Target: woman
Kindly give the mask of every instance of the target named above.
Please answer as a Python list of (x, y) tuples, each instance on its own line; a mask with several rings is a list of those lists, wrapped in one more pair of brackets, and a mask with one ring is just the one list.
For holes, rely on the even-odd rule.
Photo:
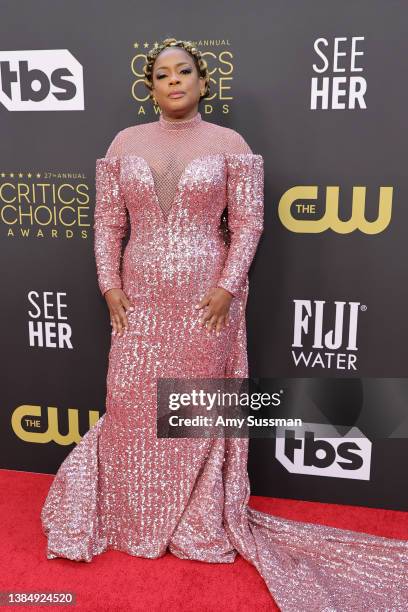
[[(158, 120), (120, 130), (96, 168), (95, 250), (99, 287), (107, 302), (113, 327), (107, 381), (106, 412), (84, 436), (62, 464), (52, 484), (42, 512), (43, 528), (48, 537), (47, 557), (91, 561), (93, 556), (112, 548), (138, 556), (156, 558), (168, 551), (181, 558), (231, 564), (238, 553), (256, 566), (282, 610), (349, 610), (366, 609), (406, 609), (408, 600), (403, 588), (408, 556), (408, 543), (359, 533), (272, 517), (248, 507), (247, 439), (163, 438), (156, 437), (156, 382), (159, 377), (235, 378), (248, 376), (245, 319), (249, 269), (263, 230), (263, 158), (254, 152), (236, 131), (203, 120), (197, 106), (209, 91), (208, 69), (200, 53), (190, 42), (167, 39), (148, 53), (144, 80), (161, 112)], [(121, 247), (128, 225), (128, 213), (132, 232), (122, 258)]]

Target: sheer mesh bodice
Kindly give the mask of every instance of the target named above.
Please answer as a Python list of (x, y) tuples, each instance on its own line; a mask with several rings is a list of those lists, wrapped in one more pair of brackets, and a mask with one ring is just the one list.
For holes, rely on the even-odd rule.
[[(124, 154), (133, 154), (143, 157), (149, 165), (153, 177), (157, 199), (164, 214), (168, 215), (176, 197), (178, 188), (184, 172), (190, 162), (194, 159), (208, 155), (222, 153), (227, 150), (233, 153), (252, 153), (251, 149), (239, 133), (231, 129), (219, 126), (203, 120), (201, 115), (198, 111), (195, 116), (186, 120), (167, 120), (160, 115), (159, 120), (152, 123), (143, 124), (138, 126), (138, 130), (132, 134), (132, 127), (122, 130), (113, 141), (107, 152), (106, 157), (117, 156)], [(126, 151), (122, 148), (126, 139)]]

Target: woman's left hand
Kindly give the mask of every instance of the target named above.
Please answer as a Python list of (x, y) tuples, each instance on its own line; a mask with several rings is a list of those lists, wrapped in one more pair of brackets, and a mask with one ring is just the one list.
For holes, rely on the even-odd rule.
[(229, 321), (229, 310), (233, 295), (223, 288), (217, 287), (212, 287), (205, 295), (196, 306), (196, 309), (207, 307), (201, 319), (200, 323), (202, 326), (206, 325), (208, 331), (216, 331), (217, 335), (218, 335), (223, 325), (228, 325)]

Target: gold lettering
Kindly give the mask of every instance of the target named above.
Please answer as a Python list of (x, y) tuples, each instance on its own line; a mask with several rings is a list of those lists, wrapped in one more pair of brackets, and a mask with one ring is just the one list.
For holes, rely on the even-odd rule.
[[(365, 217), (366, 186), (353, 186), (352, 213), (350, 219), (346, 221), (339, 220), (339, 186), (326, 186), (326, 205), (324, 215), (319, 219), (312, 220), (296, 219), (292, 213), (292, 207), (297, 201), (312, 200), (318, 200), (318, 186), (297, 186), (291, 188), (282, 195), (278, 207), (279, 218), (283, 225), (292, 232), (301, 233), (320, 233), (329, 229), (340, 234), (348, 234), (358, 229), (363, 233), (371, 235), (380, 233), (388, 227), (391, 219), (393, 186), (380, 186), (378, 218), (373, 221), (368, 221)], [(315, 211), (315, 204), (310, 204), (305, 207), (313, 207)]]
[[(19, 438), (27, 442), (42, 443), (49, 443), (51, 440), (62, 446), (80, 442), (81, 438), (79, 432), (79, 420), (78, 415), (79, 411), (76, 409), (68, 409), (68, 432), (65, 436), (59, 432), (58, 419), (58, 409), (51, 406), (47, 408), (48, 426), (46, 432), (31, 432), (26, 430), (23, 426), (22, 422), (29, 417), (41, 417), (41, 406), (29, 405), (21, 405), (13, 411), (11, 422), (13, 431)], [(100, 418), (99, 411), (89, 410), (89, 428), (93, 427)]]

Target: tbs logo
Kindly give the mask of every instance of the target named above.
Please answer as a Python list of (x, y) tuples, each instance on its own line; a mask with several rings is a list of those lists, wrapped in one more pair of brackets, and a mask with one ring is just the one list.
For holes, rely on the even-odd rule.
[(275, 452), (276, 458), (285, 468), (288, 472), (293, 473), (352, 479), (370, 480), (370, 472), (372, 443), (364, 436), (358, 428), (353, 427), (345, 437), (339, 437), (334, 427), (330, 425), (304, 423), (298, 427), (278, 427), (276, 431), (276, 439)]
[(49, 50), (0, 51), (0, 101), (9, 111), (47, 111), (70, 110), (84, 110), (83, 71), (82, 65), (78, 62), (68, 50), (64, 49)]

